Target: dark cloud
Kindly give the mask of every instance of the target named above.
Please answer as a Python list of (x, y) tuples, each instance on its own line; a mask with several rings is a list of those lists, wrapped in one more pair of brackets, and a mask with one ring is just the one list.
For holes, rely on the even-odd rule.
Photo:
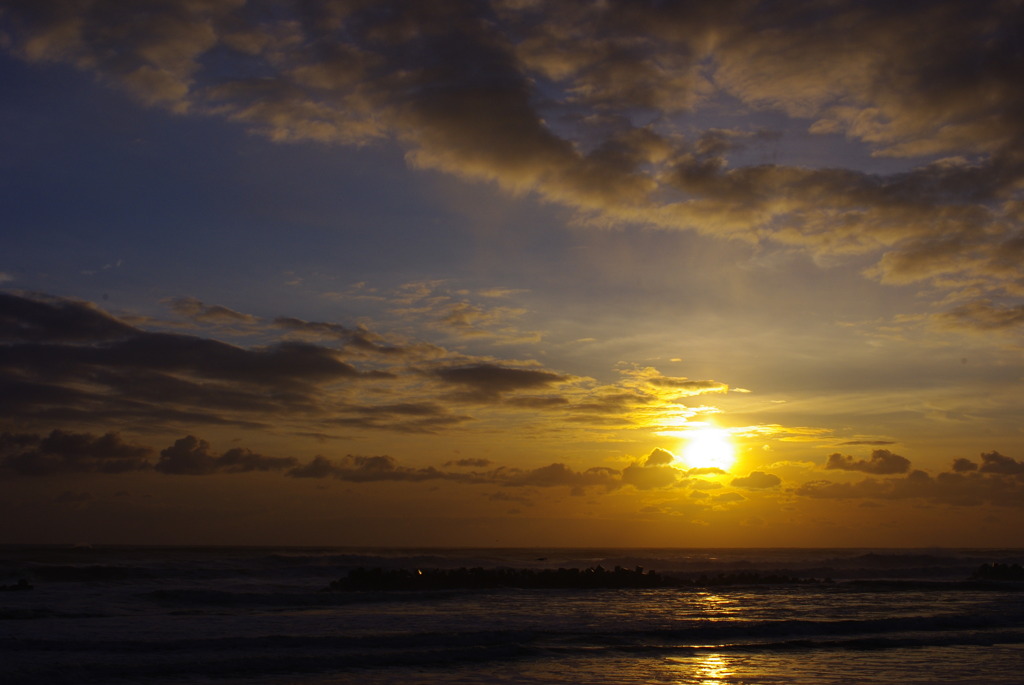
[(934, 477), (920, 470), (915, 470), (902, 477), (881, 479), (869, 478), (853, 483), (835, 483), (827, 481), (816, 481), (803, 484), (794, 491), (797, 495), (823, 499), (851, 499), (884, 500), (921, 499), (936, 503), (958, 506), (975, 506), (988, 503), (1003, 506), (1024, 507), (1024, 463), (995, 452), (982, 454), (983, 468), (965, 459), (955, 460), (952, 471), (939, 473)]
[(489, 363), (467, 365), (435, 369), (432, 374), (443, 382), (466, 389), (460, 396), (477, 401), (493, 401), (499, 399), (502, 394), (519, 390), (540, 388), (568, 380), (568, 377), (547, 371), (529, 368), (515, 368)]
[(152, 451), (149, 447), (124, 442), (117, 433), (109, 433), (99, 436), (87, 433), (77, 433), (54, 430), (45, 436), (30, 434), (0, 434), (0, 470), (9, 471), (19, 475), (48, 476), (66, 473), (101, 473), (112, 474), (149, 469), (151, 465), (147, 458)]
[(397, 432), (430, 434), (471, 420), (471, 416), (453, 413), (445, 407), (432, 402), (416, 402), (390, 404), (353, 406), (338, 409), (346, 415), (330, 419), (330, 423), (334, 425), (375, 430), (385, 430)]
[[(540, 397), (520, 396), (506, 398), (502, 405), (527, 409), (558, 409), (567, 407), (570, 403), (568, 399), (564, 397), (554, 396)], [(572, 407), (575, 409), (579, 407)]]
[[(298, 478), (332, 478), (352, 482), (402, 481), (409, 482), (440, 480), (473, 484), (491, 484), (514, 488), (539, 488), (566, 487), (578, 495), (593, 487), (611, 491), (628, 485), (642, 490), (673, 487), (683, 483), (683, 474), (662, 460), (663, 450), (655, 450), (650, 456), (621, 470), (604, 467), (596, 467), (578, 471), (563, 463), (554, 463), (528, 470), (503, 467), (493, 468), (487, 471), (458, 472), (446, 471), (431, 467), (410, 467), (402, 465), (389, 455), (368, 456), (348, 455), (337, 461), (320, 455), (308, 463), (296, 466), (288, 471), (287, 475)], [(481, 469), (493, 465), (489, 460), (476, 458), (448, 461), (444, 467)]]
[(445, 467), (449, 467), (453, 466), (458, 467), (483, 468), (491, 465), (493, 463), (490, 460), (482, 458), (464, 458), (462, 459), (452, 460), (445, 463)]
[(334, 474), (335, 467), (332, 461), (325, 457), (318, 455), (309, 463), (297, 466), (287, 472), (287, 475), (296, 478), (325, 478)]
[(361, 370), (339, 358), (338, 351), (306, 342), (286, 341), (259, 347), (246, 348), (203, 337), (149, 331), (129, 325), (86, 303), (44, 296), (26, 296), (0, 293), (0, 390), (0, 408), (7, 417), (39, 422), (102, 421), (121, 419), (137, 423), (140, 429), (157, 424), (197, 423), (260, 426), (265, 416), (302, 413), (312, 416), (326, 412), (320, 388), (325, 384), (362, 379), (389, 379), (391, 374), (378, 369)]
[(984, 453), (980, 456), (982, 461), (980, 469), (980, 473), (988, 473), (1010, 475), (1019, 475), (1024, 474), (1024, 463), (1003, 455), (998, 452), (994, 451), (988, 453)]
[(854, 483), (834, 483), (827, 481), (814, 481), (806, 483), (795, 489), (798, 495), (829, 499), (871, 498), (894, 499), (901, 497), (925, 496), (932, 478), (922, 471), (913, 471), (904, 478), (880, 480), (870, 478)]
[(638, 462), (630, 465), (621, 472), (620, 480), (622, 485), (631, 485), (641, 490), (658, 489), (679, 485), (683, 480), (683, 473), (672, 466), (676, 461), (674, 456), (667, 451), (656, 447), (646, 458), (643, 462)]
[(115, 340), (131, 337), (137, 332), (134, 328), (118, 320), (87, 302), (58, 298), (39, 294), (27, 295), (0, 292), (0, 342), (91, 343)]
[(308, 464), (296, 467), (288, 471), (287, 475), (298, 478), (322, 478), (331, 477), (350, 482), (398, 481), (413, 482), (444, 479), (455, 480), (468, 480), (467, 476), (442, 472), (433, 467), (417, 468), (401, 466), (389, 455), (371, 456), (347, 455), (338, 461), (319, 456)]
[(214, 340), (174, 334), (140, 332), (132, 338), (103, 347), (93, 347), (88, 350), (64, 350), (79, 353), (82, 363), (107, 366), (190, 372), (205, 378), (283, 387), (302, 382), (319, 382), (360, 375), (353, 366), (339, 360), (333, 351), (310, 344), (295, 342), (285, 342), (263, 348), (246, 349)]
[(42, 438), (36, 434), (0, 432), (0, 453), (6, 453), (38, 444)]
[(957, 473), (961, 473), (973, 471), (977, 471), (979, 468), (977, 464), (965, 458), (958, 458), (953, 461), (952, 470)]
[[(0, 27), (8, 50), (28, 61), (72, 63), (150, 103), (179, 112), (222, 116), (278, 141), (309, 140), (347, 145), (395, 139), (407, 148), (409, 163), (493, 183), (571, 207), (584, 219), (690, 229), (805, 249), (817, 255), (871, 254), (878, 258), (866, 274), (889, 283), (927, 282), (956, 293), (946, 323), (987, 330), (1020, 327), (1020, 184), (1024, 174), (1024, 95), (1018, 85), (1024, 62), (1019, 29), (1024, 11), (1019, 3), (999, 0), (913, 2), (847, 1), (790, 4), (757, 0), (725, 0), (716, 3), (538, 2), (328, 3), (215, 0), (131, 4), (104, 1), (8, 0)], [(786, 116), (826, 143), (843, 136), (874, 156), (908, 160), (899, 173), (884, 174), (835, 168), (835, 160), (822, 160), (818, 167), (749, 153), (786, 140), (760, 126), (687, 132), (674, 125), (680, 112), (716, 112), (725, 105)], [(221, 320), (246, 315), (187, 304), (198, 316)], [(453, 311), (449, 326), (471, 330), (476, 311)]]
[[(268, 385), (287, 386), (295, 382), (321, 381), (360, 375), (353, 367), (339, 360), (332, 350), (298, 342), (285, 342), (263, 348), (245, 349), (214, 340), (185, 335), (149, 332), (122, 324), (111, 317), (74, 302), (64, 300), (58, 307), (41, 300), (48, 316), (45, 326), (39, 326), (38, 308), (31, 306), (32, 300), (7, 296), (1, 304), (16, 302), (21, 306), (7, 308), (7, 337), (11, 343), (3, 346), (2, 364), (37, 370), (52, 377), (69, 376), (81, 373), (85, 367), (143, 369), (192, 373), (205, 378)], [(22, 313), (30, 314), (24, 320), (17, 316)]]
[(171, 446), (161, 451), (160, 458), (155, 467), (158, 472), (175, 475), (207, 475), (217, 473), (234, 473), (254, 471), (278, 471), (295, 467), (298, 460), (290, 457), (270, 457), (254, 453), (244, 448), (233, 448), (218, 456), (211, 453), (209, 443), (192, 435), (178, 440)]
[[(588, 469), (584, 471), (575, 471), (562, 463), (555, 463), (524, 472), (510, 474), (504, 480), (504, 484), (510, 486), (525, 486), (546, 487), (567, 486), (578, 489), (594, 486), (613, 488), (619, 486), (620, 472), (614, 469), (599, 467)], [(503, 476), (502, 472), (498, 472), (494, 475)]]
[(781, 479), (776, 475), (758, 471), (752, 471), (748, 476), (735, 478), (731, 481), (731, 485), (735, 487), (741, 487), (751, 489), (764, 489), (776, 487), (781, 484)]
[[(33, 425), (114, 423), (137, 431), (190, 430), (205, 424), (263, 428), (282, 419), (326, 426), (420, 434), (438, 433), (474, 419), (469, 415), (454, 412), (440, 400), (497, 403), (525, 409), (570, 408), (569, 399), (538, 393), (573, 378), (537, 368), (486, 362), (459, 364), (418, 372), (407, 363), (448, 353), (428, 345), (394, 346), (366, 329), (280, 318), (273, 327), (255, 326), (263, 336), (274, 328), (343, 343), (339, 348), (292, 339), (247, 348), (203, 336), (151, 331), (125, 323), (85, 303), (56, 298), (6, 295), (0, 301), (0, 310), (9, 325), (0, 344), (0, 413)], [(353, 392), (357, 382), (401, 380), (400, 373), (418, 382), (420, 392), (406, 401), (393, 401), (399, 395), (381, 391), (374, 395)], [(178, 307), (195, 318), (240, 323), (244, 320), (193, 300), (176, 300)], [(422, 383), (423, 373), (435, 382)]]
[(906, 473), (910, 468), (910, 460), (884, 449), (879, 449), (872, 452), (870, 460), (855, 460), (850, 456), (846, 456), (836, 453), (830, 454), (824, 469), (835, 470), (857, 471), (880, 475)]
[[(209, 442), (192, 435), (181, 438), (159, 452), (159, 460), (152, 464), (147, 458), (154, 451), (148, 447), (127, 443), (111, 432), (100, 437), (55, 430), (48, 435), (0, 433), (0, 470), (19, 475), (45, 476), (85, 472), (111, 474), (152, 469), (161, 474), (199, 476), (256, 472), (280, 472), (292, 478), (333, 479), (356, 483), (445, 481), (468, 484), (486, 484), (517, 488), (567, 487), (575, 494), (583, 494), (589, 487), (612, 491), (628, 486), (641, 490), (663, 489), (683, 486), (688, 482), (686, 474), (674, 467), (675, 460), (671, 453), (659, 448), (623, 469), (596, 467), (578, 471), (563, 463), (554, 463), (528, 470), (498, 466), (483, 458), (465, 458), (447, 461), (443, 467), (472, 470), (448, 471), (431, 466), (417, 467), (403, 465), (389, 455), (362, 456), (349, 454), (337, 460), (320, 455), (302, 464), (295, 458), (262, 455), (244, 447), (235, 447), (218, 454), (213, 451)], [(746, 487), (772, 487), (779, 479), (756, 472), (746, 479), (736, 479), (732, 484)], [(695, 489), (713, 489), (721, 485), (696, 480)]]

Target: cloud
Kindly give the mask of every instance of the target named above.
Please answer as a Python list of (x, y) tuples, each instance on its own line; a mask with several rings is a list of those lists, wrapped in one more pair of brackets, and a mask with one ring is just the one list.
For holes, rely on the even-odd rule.
[(688, 476), (697, 475), (725, 475), (727, 472), (718, 467), (698, 467), (689, 469), (686, 473)]
[(473, 417), (453, 413), (446, 408), (433, 402), (402, 402), (402, 403), (371, 405), (356, 405), (338, 409), (345, 414), (328, 420), (332, 425), (377, 430), (385, 430), (406, 433), (419, 433), (428, 434), (469, 421)]
[(259, 322), (258, 318), (248, 314), (241, 313), (220, 305), (207, 305), (194, 297), (184, 297), (169, 300), (170, 307), (175, 313), (198, 322), (220, 324), (255, 324)]
[[(629, 486), (642, 490), (669, 488), (683, 484), (683, 474), (663, 461), (665, 452), (657, 448), (648, 457), (621, 470), (605, 467), (594, 467), (578, 471), (563, 463), (557, 462), (527, 470), (500, 466), (484, 471), (445, 471), (432, 466), (422, 467), (404, 466), (388, 455), (372, 456), (348, 455), (338, 461), (320, 455), (308, 463), (295, 466), (286, 475), (297, 478), (332, 478), (352, 482), (402, 481), (413, 482), (440, 480), (470, 484), (490, 484), (513, 488), (541, 488), (568, 487), (574, 494), (581, 494), (588, 488), (599, 488), (610, 491)], [(489, 460), (470, 458), (446, 462), (445, 467), (479, 469), (494, 465)]]
[(325, 478), (334, 475), (336, 467), (331, 460), (319, 454), (312, 460), (309, 463), (297, 466), (288, 471), (286, 475), (297, 478)]
[(506, 297), (521, 291), (503, 289), (474, 292), (467, 290), (450, 290), (445, 280), (408, 283), (397, 289), (392, 295), (393, 308), (390, 313), (401, 318), (403, 322), (417, 321), (426, 329), (457, 340), (476, 339), (487, 339), (496, 344), (507, 344), (539, 341), (540, 332), (519, 330), (514, 322), (527, 312), (524, 308), (492, 304), (495, 297)]
[(850, 456), (846, 456), (836, 453), (830, 454), (824, 469), (831, 470), (857, 471), (880, 475), (906, 473), (910, 468), (910, 460), (884, 449), (879, 449), (872, 452), (870, 460), (862, 460), (856, 461)]
[(488, 309), (466, 302), (454, 302), (447, 305), (441, 313), (439, 322), (443, 327), (451, 329), (466, 337), (473, 337), (493, 335), (482, 326), (493, 325), (518, 316), (526, 312), (522, 309), (505, 307), (493, 307)]
[(211, 453), (209, 442), (190, 435), (177, 441), (171, 446), (161, 451), (159, 460), (155, 466), (156, 471), (166, 474), (177, 475), (208, 475), (216, 473), (236, 473), (254, 471), (278, 471), (297, 466), (297, 459), (289, 457), (269, 457), (252, 452), (244, 448), (233, 448), (218, 456)]
[(354, 368), (339, 360), (332, 350), (304, 343), (284, 342), (261, 348), (245, 349), (214, 340), (184, 335), (149, 332), (128, 325), (85, 303), (48, 297), (31, 298), (2, 294), (0, 298), (0, 318), (6, 325), (4, 353), (8, 360), (28, 368), (59, 368), (58, 373), (74, 374), (76, 365), (193, 373), (204, 378), (282, 386), (287, 386), (295, 382), (327, 380), (359, 374)]
[(643, 462), (633, 463), (622, 470), (620, 479), (623, 485), (631, 485), (641, 490), (658, 489), (676, 486), (683, 481), (683, 473), (672, 465), (676, 463), (675, 457), (667, 451), (656, 447), (646, 458)]
[(499, 399), (502, 394), (519, 390), (540, 388), (569, 380), (569, 377), (548, 371), (529, 368), (515, 368), (489, 363), (480, 363), (467, 365), (434, 369), (431, 374), (443, 382), (466, 390), (460, 397), (476, 401), (493, 401)]
[(231, 424), (250, 427), (261, 425), (265, 418), (302, 412), (314, 416), (325, 412), (320, 388), (332, 383), (391, 379), (391, 374), (376, 368), (360, 369), (341, 359), (337, 350), (304, 342), (287, 340), (258, 347), (242, 347), (203, 337), (148, 331), (128, 324), (87, 303), (48, 296), (0, 293), (0, 410), (9, 418), (37, 422), (127, 420), (147, 429), (160, 424)]
[(1003, 455), (995, 451), (988, 453), (983, 453), (981, 456), (982, 463), (980, 469), (980, 473), (988, 473), (1010, 475), (1019, 475), (1024, 474), (1024, 463)]
[(940, 322), (951, 328), (965, 328), (983, 331), (989, 331), (1013, 328), (1024, 324), (1024, 304), (998, 304), (989, 299), (977, 299), (958, 306), (939, 316)]
[[(408, 354), (411, 350), (404, 347), (386, 343), (383, 337), (361, 326), (350, 328), (339, 324), (323, 322), (311, 322), (292, 317), (279, 317), (274, 319), (274, 325), (280, 328), (300, 334), (316, 340), (335, 340), (343, 342), (347, 350), (362, 353), (369, 353), (389, 356), (394, 355), (398, 356)], [(422, 345), (414, 349), (421, 349)]]
[(135, 329), (84, 301), (59, 298), (40, 294), (24, 295), (0, 292), (0, 342), (37, 342), (60, 343), (88, 342), (92, 343), (126, 338), (135, 333)]
[(958, 458), (953, 461), (952, 470), (955, 472), (960, 473), (974, 471), (978, 470), (978, 465), (970, 460), (965, 458)]
[(806, 483), (796, 489), (796, 494), (811, 497), (827, 499), (874, 498), (886, 498), (893, 499), (910, 496), (925, 496), (932, 478), (922, 471), (913, 471), (903, 479), (878, 480), (869, 478), (856, 483), (834, 483), (827, 481), (814, 481)]
[(633, 367), (621, 370), (624, 375), (639, 382), (640, 386), (646, 386), (657, 389), (665, 389), (669, 391), (677, 391), (680, 397), (686, 397), (700, 395), (707, 393), (725, 393), (729, 391), (728, 384), (713, 380), (696, 380), (683, 377), (671, 377), (662, 375), (658, 370), (652, 367)]
[(571, 402), (566, 398), (559, 396), (515, 396), (506, 398), (502, 401), (504, 406), (528, 409), (559, 409), (567, 407)]
[(701, 491), (717, 489), (724, 487), (721, 483), (699, 479), (692, 479), (688, 481), (688, 483), (691, 489)]
[(822, 499), (850, 499), (883, 500), (922, 499), (931, 502), (956, 506), (976, 506), (988, 503), (1001, 506), (1016, 507), (1024, 506), (1024, 463), (995, 452), (982, 454), (982, 469), (967, 459), (956, 459), (952, 471), (942, 472), (933, 477), (924, 471), (914, 470), (902, 477), (881, 479), (870, 478), (854, 483), (834, 483), (827, 481), (815, 481), (803, 484), (794, 490), (796, 495)]
[(320, 455), (308, 464), (292, 468), (286, 475), (298, 478), (318, 478), (331, 477), (350, 482), (406, 481), (416, 482), (437, 479), (466, 480), (466, 476), (442, 472), (432, 467), (416, 468), (400, 466), (393, 458), (387, 455), (373, 456), (347, 455), (338, 461), (334, 461)]
[[(671, 3), (457, 2), (429, 6), (422, 3), (285, 3), (266, 13), (262, 3), (233, 0), (124, 4), (19, 0), (7, 3), (1, 29), (8, 51), (32, 63), (69, 63), (129, 92), (144, 102), (178, 112), (222, 117), (277, 141), (309, 140), (348, 146), (398, 140), (413, 167), (436, 169), (572, 208), (581, 223), (646, 225), (688, 230), (805, 250), (817, 257), (871, 254), (867, 276), (892, 284), (928, 283), (953, 295), (946, 323), (989, 330), (1021, 325), (1019, 272), (1021, 180), (1024, 176), (1024, 95), (1020, 90), (1019, 3), (996, 0), (889, 3), (849, 0), (793, 6), (761, 0), (725, 0), (712, 5)], [(887, 173), (834, 166), (836, 157), (775, 159), (790, 135), (789, 124), (833, 154), (843, 140), (867, 158), (898, 160)], [(785, 121), (782, 131), (766, 131), (756, 115), (729, 128), (696, 128), (701, 116), (728, 107)], [(477, 335), (486, 312), (471, 304), (450, 305), (444, 320), (454, 333)], [(964, 304), (963, 281), (971, 283), (972, 301)]]
[(735, 487), (741, 487), (751, 489), (763, 489), (776, 487), (781, 484), (781, 479), (776, 475), (758, 471), (753, 471), (748, 476), (735, 478), (729, 483)]
[(464, 467), (483, 468), (491, 465), (493, 463), (490, 460), (482, 458), (464, 458), (462, 459), (452, 460), (445, 463), (444, 466), (449, 467), (453, 466), (458, 467)]
[(655, 448), (647, 457), (644, 465), (649, 467), (652, 466), (661, 466), (675, 463), (675, 456), (666, 450), (659, 448)]
[[(209, 333), (167, 333), (167, 323), (149, 317), (134, 317), (135, 326), (88, 303), (47, 296), (2, 293), (0, 305), (0, 413), (39, 431), (54, 425), (112, 423), (127, 430), (181, 434), (209, 425), (259, 428), (284, 424), (293, 436), (324, 432), (327, 428), (419, 434), (440, 433), (482, 418), (453, 408), (475, 405), (485, 414), (493, 408), (519, 412), (523, 420), (543, 421), (554, 412), (565, 422), (614, 427), (638, 426), (637, 413), (646, 411), (647, 419), (703, 410), (678, 408), (681, 379), (670, 379), (672, 388), (658, 386), (666, 379), (654, 370), (626, 374), (624, 381), (610, 385), (540, 367), (536, 362), (466, 355), (421, 342), (397, 343), (364, 327), (283, 317), (252, 320), (193, 300), (175, 300), (181, 310), (204, 322), (229, 323), (214, 330), (222, 337), (259, 335), (260, 345), (247, 346), (209, 337)], [(408, 287), (414, 300), (438, 286), (426, 283), (421, 289)], [(687, 394), (703, 392), (718, 382), (696, 382), (702, 387), (685, 390)]]
[(577, 489), (593, 486), (614, 487), (618, 485), (619, 472), (613, 469), (597, 467), (581, 471), (575, 471), (562, 463), (553, 463), (546, 466), (519, 473), (510, 474), (504, 481), (504, 485), (516, 487), (530, 486), (537, 487), (547, 487), (566, 486)]
[(895, 441), (887, 440), (854, 440), (840, 443), (843, 446), (853, 446), (858, 445), (875, 446), (890, 445), (895, 444)]
[(76, 433), (53, 429), (48, 435), (0, 433), (0, 470), (9, 471), (18, 475), (49, 476), (66, 473), (94, 473), (115, 474), (149, 469), (151, 465), (147, 458), (152, 451), (149, 447), (125, 442), (117, 433), (109, 433), (99, 436), (88, 433)]

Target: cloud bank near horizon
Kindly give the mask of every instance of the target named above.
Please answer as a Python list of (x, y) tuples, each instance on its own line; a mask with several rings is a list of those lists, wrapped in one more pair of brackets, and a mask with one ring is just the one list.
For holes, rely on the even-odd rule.
[[(113, 476), (150, 471), (167, 476), (187, 477), (275, 472), (294, 479), (334, 479), (349, 483), (416, 483), (445, 481), (456, 484), (530, 489), (567, 488), (574, 496), (594, 492), (612, 493), (626, 487), (640, 491), (689, 491), (691, 498), (716, 506), (747, 499), (734, 490), (709, 499), (705, 491), (724, 486), (692, 476), (706, 470), (682, 468), (668, 451), (656, 447), (647, 457), (634, 459), (622, 468), (599, 467), (577, 470), (560, 461), (532, 469), (496, 465), (485, 459), (466, 459), (440, 466), (405, 466), (390, 455), (345, 455), (337, 459), (320, 455), (304, 463), (293, 457), (266, 456), (238, 446), (217, 455), (208, 441), (189, 434), (160, 451), (158, 460), (149, 459), (156, 451), (148, 446), (126, 442), (116, 432), (99, 436), (54, 429), (48, 435), (0, 432), (0, 473), (12, 477), (46, 478), (72, 474)], [(949, 470), (934, 474), (908, 467), (887, 478), (869, 477), (859, 481), (838, 482), (813, 480), (782, 489), (783, 479), (775, 474), (758, 470), (730, 479), (729, 486), (748, 491), (771, 492), (773, 497), (842, 500), (918, 500), (953, 506), (979, 506), (985, 504), (1014, 508), (1024, 506), (1024, 462), (994, 451), (980, 454), (980, 464), (965, 458), (956, 459)], [(835, 469), (831, 455), (824, 468)], [(861, 464), (879, 463), (879, 456)]]

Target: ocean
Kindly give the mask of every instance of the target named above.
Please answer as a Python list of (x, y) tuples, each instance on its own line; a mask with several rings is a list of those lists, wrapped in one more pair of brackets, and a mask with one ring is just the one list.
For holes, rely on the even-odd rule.
[[(1022, 564), (1024, 550), (875, 549), (409, 549), (4, 546), (0, 554), (0, 682), (64, 684), (300, 684), (467, 684), (670, 683), (678, 685), (746, 684), (901, 683), (1020, 684), (1024, 679), (1024, 581), (970, 579), (982, 564)], [(482, 577), (533, 578), (554, 569), (599, 569), (609, 578), (656, 578), (648, 587), (620, 587), (615, 583), (540, 587), (519, 583), (465, 584), (455, 569), (484, 569)], [(389, 577), (417, 578), (451, 572), (455, 581), (427, 587), (341, 587), (355, 568)], [(32, 589), (14, 589), (23, 579)]]

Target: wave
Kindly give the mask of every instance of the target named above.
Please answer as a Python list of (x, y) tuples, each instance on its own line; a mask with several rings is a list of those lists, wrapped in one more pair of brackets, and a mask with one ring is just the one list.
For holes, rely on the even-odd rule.
[(49, 683), (74, 683), (194, 676), (243, 678), (275, 674), (360, 672), (369, 669), (451, 667), (529, 659), (600, 659), (612, 654), (643, 655), (672, 660), (707, 653), (785, 653), (831, 650), (858, 651), (934, 647), (1012, 645), (1024, 645), (1024, 630), (1011, 624), (1022, 617), (994, 620), (965, 615), (951, 615), (943, 617), (830, 621), (694, 622), (686, 628), (647, 630), (578, 630), (574, 631), (518, 630), (414, 632), (349, 636), (341, 635), (226, 637), (195, 639), (109, 641), (81, 638), (71, 640), (21, 639), (0, 640), (0, 652), (59, 654), (78, 663), (72, 675), (57, 665), (36, 667), (33, 677), (44, 677)]
[(755, 650), (831, 648), (840, 645), (910, 646), (1003, 643), (1024, 644), (1024, 628), (1021, 615), (982, 617), (964, 614), (859, 620), (723, 621), (698, 620), (677, 628), (626, 629), (585, 628), (567, 631), (534, 629), (414, 632), (349, 635), (327, 635), (182, 638), (167, 640), (119, 640), (114, 642), (97, 639), (0, 639), (0, 649), (120, 653), (153, 652), (224, 653), (241, 651), (262, 652), (300, 650), (329, 650), (361, 653), (415, 651), (507, 645), (557, 651), (588, 651), (596, 648), (632, 650)]

